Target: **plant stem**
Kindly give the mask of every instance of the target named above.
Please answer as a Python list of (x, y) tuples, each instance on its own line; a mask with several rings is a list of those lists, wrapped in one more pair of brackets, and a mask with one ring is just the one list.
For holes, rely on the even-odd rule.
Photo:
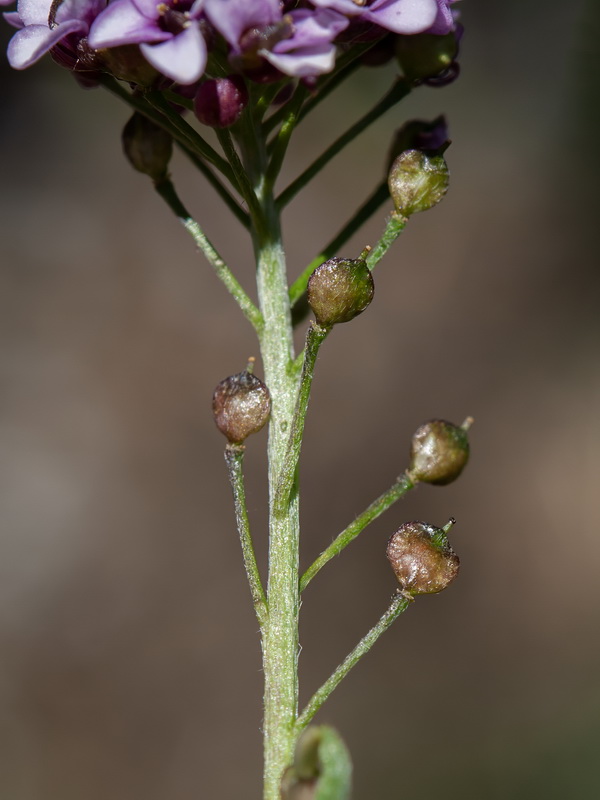
[(415, 481), (406, 473), (397, 478), (393, 485), (368, 506), (365, 510), (336, 537), (326, 550), (322, 552), (301, 577), (299, 589), (301, 593), (319, 571), (334, 557), (338, 554), (349, 544), (372, 522), (376, 519), (415, 485)]
[(408, 221), (408, 217), (403, 216), (394, 211), (387, 222), (386, 228), (380, 239), (373, 249), (369, 253), (366, 260), (368, 268), (372, 271), (389, 249), (398, 237), (403, 231)]
[(148, 103), (168, 120), (172, 128), (177, 131), (186, 140), (188, 144), (200, 157), (205, 159), (223, 173), (235, 188), (239, 190), (235, 176), (227, 161), (203, 139), (201, 135), (179, 115), (158, 91), (147, 91), (144, 96)]
[(352, 217), (333, 238), (310, 263), (292, 285), (289, 290), (290, 302), (293, 307), (306, 291), (308, 280), (316, 268), (322, 263), (335, 255), (338, 251), (378, 209), (389, 197), (389, 191), (387, 187), (387, 180), (383, 180), (376, 188), (369, 197), (357, 210)]
[(171, 135), (179, 147), (202, 173), (242, 224), (248, 229), (249, 223), (248, 216), (239, 206), (235, 200), (198, 154), (195, 148), (191, 144), (189, 138), (178, 129), (173, 127), (165, 115), (150, 105), (141, 97), (128, 91), (116, 80), (107, 75), (103, 75), (99, 79), (101, 85), (132, 108), (145, 116)]
[(288, 145), (295, 127), (298, 121), (299, 114), (307, 91), (303, 84), (299, 84), (296, 89), (294, 95), (288, 105), (286, 105), (287, 114), (274, 140), (270, 161), (265, 178), (266, 188), (271, 192), (279, 174)]
[(268, 614), (268, 606), (256, 560), (250, 529), (246, 505), (243, 472), (244, 445), (228, 444), (225, 449), (225, 461), (234, 498), (234, 504), (237, 527), (241, 543), (244, 562), (252, 597), (254, 607), (261, 629), (265, 626)]
[(236, 301), (246, 317), (255, 329), (259, 333), (263, 326), (263, 319), (261, 313), (248, 296), (229, 268), (200, 228), (199, 224), (191, 217), (181, 202), (170, 179), (166, 178), (154, 184), (158, 193), (165, 201), (194, 240), (197, 246), (204, 255), (216, 274)]
[(305, 423), (317, 356), (321, 345), (332, 328), (324, 328), (315, 322), (311, 322), (307, 332), (303, 363), (297, 400), (285, 455), (279, 479), (275, 501), (276, 505), (284, 507), (293, 486), (293, 481), (298, 465)]
[(271, 192), (265, 190), (265, 177), (267, 162), (264, 140), (257, 130), (247, 129), (240, 139), (244, 164), (262, 208), (262, 228), (253, 230), (254, 247), (256, 256), (258, 297), (265, 324), (259, 336), (266, 385), (270, 389), (272, 403), (268, 446), (269, 506), (269, 573), (267, 595), (269, 614), (262, 637), (264, 684), (264, 800), (280, 800), (282, 773), (293, 759), (294, 731), (298, 702), (298, 623), (299, 605), (298, 582), (299, 510), (298, 488), (296, 480), (284, 509), (276, 506), (275, 497), (292, 422), (299, 380), (289, 368), (293, 358), (293, 340), (284, 251), (281, 239), (280, 222)]
[(246, 172), (241, 162), (230, 133), (228, 130), (216, 128), (216, 133), (231, 168), (235, 177), (236, 184), (239, 188), (239, 190), (247, 204), (255, 227), (259, 232), (262, 228), (262, 210), (259, 204), (257, 197)]
[(285, 189), (277, 199), (277, 206), (281, 209), (285, 207), (306, 184), (317, 174), (321, 171), (328, 162), (348, 144), (381, 116), (410, 92), (410, 85), (402, 79), (398, 79), (382, 99), (365, 115), (336, 140), (297, 178)]
[(296, 735), (300, 734), (309, 723), (320, 708), (343, 679), (363, 656), (369, 651), (378, 639), (409, 606), (412, 601), (398, 593), (393, 598), (389, 607), (377, 623), (363, 638), (323, 685), (315, 693), (297, 719), (296, 728)]

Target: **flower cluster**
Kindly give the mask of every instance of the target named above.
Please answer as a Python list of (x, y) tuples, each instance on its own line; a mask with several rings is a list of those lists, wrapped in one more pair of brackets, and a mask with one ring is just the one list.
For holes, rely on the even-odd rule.
[[(229, 70), (242, 73), (256, 81), (278, 80), (285, 75), (306, 78), (330, 72), (335, 66), (336, 41), (342, 32), (346, 41), (352, 41), (353, 30), (364, 32), (365, 26), (376, 34), (446, 34), (455, 27), (450, 6), (455, 0), (312, 0), (308, 2), (281, 2), (277, 0), (18, 0), (17, 10), (3, 14), (6, 20), (18, 30), (9, 43), (8, 60), (15, 69), (25, 69), (48, 52), (60, 63), (78, 72), (110, 71), (115, 58), (109, 52), (132, 46), (159, 75), (178, 84), (189, 85), (198, 81), (205, 72), (210, 55), (226, 63)], [(8, 5), (15, 0), (0, 0), (0, 5)]]

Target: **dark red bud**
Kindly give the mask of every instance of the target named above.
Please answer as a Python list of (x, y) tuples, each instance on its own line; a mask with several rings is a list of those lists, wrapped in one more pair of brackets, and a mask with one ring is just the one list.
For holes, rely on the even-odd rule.
[(232, 75), (228, 77), (207, 80), (201, 84), (197, 91), (194, 101), (194, 111), (200, 122), (208, 126), (216, 128), (226, 128), (234, 124), (238, 121), (248, 102), (248, 92), (243, 78), (238, 75)]

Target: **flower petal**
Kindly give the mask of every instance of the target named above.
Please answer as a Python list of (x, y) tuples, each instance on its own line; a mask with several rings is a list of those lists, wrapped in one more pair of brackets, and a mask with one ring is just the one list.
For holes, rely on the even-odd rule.
[(161, 42), (172, 38), (172, 34), (162, 31), (155, 22), (142, 15), (136, 6), (129, 0), (116, 0), (105, 9), (97, 18), (91, 26), (88, 38), (89, 45), (95, 49), (108, 48), (126, 44)]
[(449, 3), (453, 0), (438, 0), (438, 13), (435, 20), (428, 33), (444, 35), (455, 29), (453, 14), (449, 7)]
[(23, 28), (24, 26), (20, 16), (15, 10), (14, 12), (4, 12), (2, 16), (12, 27), (19, 29)]
[(260, 54), (274, 66), (282, 72), (288, 75), (300, 77), (311, 76), (329, 72), (334, 68), (336, 47), (329, 42), (309, 48), (304, 48), (300, 51), (295, 53), (279, 54), (267, 51), (261, 51)]
[(156, 45), (144, 44), (140, 45), (140, 49), (148, 62), (164, 75), (172, 80), (185, 85), (193, 83), (202, 75), (206, 65), (207, 55), (206, 46), (197, 24), (193, 23), (183, 31), (169, 40)]
[(85, 24), (76, 20), (62, 24), (53, 29), (48, 28), (47, 25), (30, 25), (18, 31), (10, 40), (7, 51), (8, 60), (12, 68), (19, 70), (27, 68), (35, 62), (65, 36), (86, 28)]
[(236, 48), (242, 33), (252, 27), (263, 27), (281, 20), (281, 12), (279, 0), (205, 0), (204, 9), (206, 15), (212, 24), (222, 35), (231, 46)]
[(378, 0), (363, 11), (363, 18), (395, 33), (404, 34), (412, 34), (422, 32), (430, 28), (436, 19), (438, 12), (438, 5), (436, 0)]

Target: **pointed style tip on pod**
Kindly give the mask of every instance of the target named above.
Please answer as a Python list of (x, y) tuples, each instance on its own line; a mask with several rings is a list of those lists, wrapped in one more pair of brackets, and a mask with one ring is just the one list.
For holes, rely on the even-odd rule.
[(156, 182), (166, 177), (168, 166), (172, 153), (172, 139), (170, 135), (140, 113), (135, 112), (124, 127), (122, 135), (122, 142), (124, 154), (132, 166), (138, 171), (149, 176)]
[(448, 543), (447, 533), (455, 520), (451, 520), (447, 525), (441, 528), (422, 522), (406, 522), (389, 538), (386, 554), (403, 592), (408, 598), (420, 594), (438, 593), (447, 587), (457, 576), (459, 569), (459, 559)]
[(468, 461), (470, 449), (467, 431), (473, 419), (468, 417), (461, 427), (444, 420), (432, 420), (421, 425), (414, 434), (411, 442), (409, 474), (414, 480), (435, 485), (446, 485), (458, 478)]
[(353, 259), (331, 258), (315, 269), (308, 282), (307, 290), (308, 302), (318, 324), (325, 327), (349, 321), (364, 311), (372, 301), (374, 293), (374, 281), (364, 258)]
[(442, 155), (430, 154), (418, 149), (409, 149), (401, 153), (395, 158), (389, 171), (388, 180), (389, 190), (397, 212), (406, 218), (415, 213), (431, 209), (441, 201), (447, 192), (449, 184), (449, 170)]
[(260, 431), (269, 419), (271, 408), (271, 400), (269, 391), (266, 385), (249, 371), (245, 370), (220, 382), (213, 393), (212, 406), (215, 423), (231, 444), (242, 444), (249, 435)]

